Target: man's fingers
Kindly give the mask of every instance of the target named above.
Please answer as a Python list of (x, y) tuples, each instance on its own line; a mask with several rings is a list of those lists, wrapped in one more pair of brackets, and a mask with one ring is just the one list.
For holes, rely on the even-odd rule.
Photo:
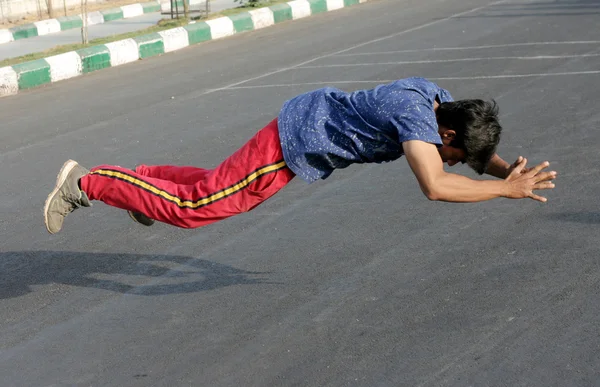
[(514, 163), (513, 163), (511, 167), (514, 168), (521, 162), (522, 162), (523, 157), (521, 156), (520, 155)]
[(549, 172), (541, 172), (537, 174), (533, 177), (537, 184), (537, 182), (540, 182), (552, 180), (556, 178), (556, 173), (555, 171), (551, 171)]
[(541, 170), (549, 166), (549, 162), (547, 161), (544, 162), (538, 165), (531, 169), (530, 173), (534, 174), (532, 175), (537, 175)]
[(521, 160), (519, 163), (517, 159), (516, 165), (511, 173), (511, 175), (515, 174), (517, 175), (521, 174), (523, 169), (525, 168), (527, 161), (527, 159), (525, 158), (521, 158), (520, 156)]
[(551, 182), (545, 181), (547, 182), (541, 182), (534, 185), (533, 189), (536, 190), (551, 189), (555, 188), (555, 184)]
[(546, 203), (545, 202), (548, 200), (546, 198), (532, 193), (529, 196), (531, 199)]

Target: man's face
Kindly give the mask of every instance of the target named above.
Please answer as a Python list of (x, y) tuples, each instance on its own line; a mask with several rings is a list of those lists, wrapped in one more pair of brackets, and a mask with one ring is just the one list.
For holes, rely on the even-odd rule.
[(466, 158), (466, 152), (462, 149), (451, 146), (450, 145), (456, 136), (456, 132), (445, 127), (440, 125), (439, 128), (439, 133), (442, 139), (443, 145), (437, 149), (443, 162), (449, 164), (447, 165), (452, 166), (460, 162), (464, 162)]
[(441, 157), (443, 162), (448, 164), (450, 166), (454, 165), (465, 160), (466, 154), (464, 150), (447, 145), (444, 145), (438, 148)]

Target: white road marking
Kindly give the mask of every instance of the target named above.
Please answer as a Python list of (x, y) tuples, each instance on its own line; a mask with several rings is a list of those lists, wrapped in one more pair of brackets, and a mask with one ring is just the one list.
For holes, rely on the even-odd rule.
[(548, 45), (573, 45), (600, 44), (600, 41), (565, 41), (561, 42), (557, 41), (552, 41), (548, 42), (539, 42), (517, 43), (493, 45), (470, 46), (460, 47), (437, 47), (418, 49), (412, 49), (392, 51), (373, 52), (365, 53), (337, 54), (333, 56), (366, 56), (381, 55), (403, 53), (430, 51), (448, 51), (471, 50), (481, 49), (502, 48), (525, 46)]
[[(430, 80), (470, 80), (493, 79), (527, 78), (534, 77), (568, 76), (573, 75), (587, 75), (600, 74), (600, 70), (595, 70), (593, 71), (567, 72), (547, 73), (517, 74), (470, 76), (460, 77), (426, 77)], [(315, 82), (295, 83), (259, 85), (247, 86), (233, 86), (226, 89), (213, 89), (212, 91), (226, 90), (251, 89), (285, 87), (292, 87), (314, 85), (349, 84), (365, 83), (368, 84), (383, 84), (397, 81), (397, 79), (393, 79), (389, 80), (355, 80), (333, 81)]]
[(352, 67), (382, 65), (394, 65), (417, 64), (440, 63), (465, 62), (470, 61), (497, 60), (535, 60), (558, 59), (567, 59), (593, 57), (599, 57), (600, 53), (595, 54), (567, 55), (545, 56), (514, 56), (492, 57), (482, 57), (464, 58), (450, 59), (428, 60), (403, 61), (387, 62), (359, 63), (337, 64), (330, 64), (306, 66), (301, 66), (294, 68), (297, 69), (326, 68), (335, 67)]

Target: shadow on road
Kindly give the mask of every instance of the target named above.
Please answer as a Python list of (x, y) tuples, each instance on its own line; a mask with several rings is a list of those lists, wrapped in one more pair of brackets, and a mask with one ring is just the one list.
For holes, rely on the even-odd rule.
[(234, 285), (246, 285), (272, 283), (261, 277), (269, 273), (240, 270), (230, 266), (196, 258), (183, 256), (106, 253), (43, 251), (0, 252), (0, 299), (22, 296), (33, 291), (32, 285), (61, 284), (101, 289), (117, 292), (152, 296), (157, 295), (199, 292)]

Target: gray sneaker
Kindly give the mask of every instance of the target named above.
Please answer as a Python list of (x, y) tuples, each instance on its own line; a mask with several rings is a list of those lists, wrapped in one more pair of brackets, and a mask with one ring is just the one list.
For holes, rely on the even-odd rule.
[(135, 221), (145, 226), (152, 226), (155, 222), (154, 220), (139, 212), (132, 211), (128, 211), (129, 216)]
[(72, 160), (68, 160), (63, 166), (58, 174), (55, 188), (47, 197), (44, 208), (44, 217), (46, 228), (50, 234), (55, 234), (61, 230), (65, 217), (74, 210), (80, 207), (90, 207), (91, 204), (85, 192), (81, 191), (79, 187), (79, 179), (90, 172), (81, 166), (76, 162)]

